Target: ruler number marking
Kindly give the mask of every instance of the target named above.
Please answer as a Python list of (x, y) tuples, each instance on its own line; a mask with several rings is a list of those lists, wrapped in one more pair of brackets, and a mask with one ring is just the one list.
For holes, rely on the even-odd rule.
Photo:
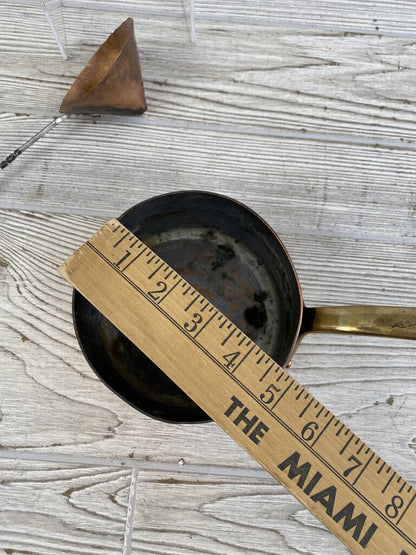
[(225, 364), (226, 368), (232, 368), (235, 366), (235, 362), (238, 357), (240, 356), (241, 352), (242, 351), (234, 351), (236, 352), (229, 353), (225, 355), (223, 355), (223, 359), (227, 362), (223, 364)]
[(348, 477), (348, 475), (363, 464), (355, 455), (351, 455), (348, 459), (348, 462), (353, 461), (353, 465), (347, 468), (343, 473), (344, 477)]
[(188, 322), (188, 321), (184, 323), (184, 328), (189, 332), (187, 333), (192, 333), (196, 331), (199, 325), (203, 322), (203, 318), (201, 314), (197, 312), (195, 312), (192, 317), (190, 322)]
[(147, 292), (147, 296), (148, 294), (154, 301), (158, 301), (159, 300), (161, 295), (166, 292), (167, 288), (167, 283), (164, 281), (158, 281), (156, 284), (157, 289), (152, 290)]
[(394, 519), (398, 517), (399, 511), (403, 506), (404, 505), (404, 501), (402, 497), (398, 495), (393, 495), (390, 503), (386, 505), (385, 510), (386, 514), (389, 518)]
[(315, 436), (315, 432), (319, 429), (319, 425), (318, 423), (314, 421), (309, 421), (303, 428), (301, 432), (301, 435), (303, 439), (307, 442), (311, 441)]
[[(397, 526), (398, 521), (392, 524), (391, 520), (397, 519), (401, 511), (402, 513), (398, 520), (402, 519), (404, 514), (416, 497), (416, 492), (407, 505), (400, 495), (393, 495), (389, 504), (385, 505), (384, 510), (375, 505), (366, 497), (365, 492), (361, 492), (350, 486), (353, 492), (364, 501), (387, 523), (402, 537), (408, 541), (412, 545), (416, 545), (414, 541), (405, 532), (400, 530)], [(308, 422), (303, 428), (300, 436), (286, 422), (270, 411), (268, 407), (264, 408), (292, 435), (300, 440), (304, 446), (313, 452), (311, 445), (306, 443), (311, 441), (315, 438), (319, 428), (319, 424), (314, 421)], [(89, 247), (90, 246), (114, 269), (128, 281), (140, 293), (144, 294), (137, 285), (136, 283), (123, 274), (119, 266), (122, 260), (121, 258), (117, 266), (113, 265), (108, 258), (87, 242)], [(314, 455), (332, 472), (347, 484), (347, 483), (337, 468), (332, 467), (331, 463), (324, 458), (319, 452)], [(257, 399), (250, 389), (233, 376), (229, 374), (245, 391), (255, 399)], [(157, 308), (181, 330), (180, 324), (173, 319), (171, 315), (156, 305), (153, 305)], [(357, 436), (347, 429), (344, 435), (352, 434), (341, 451), (344, 452), (348, 445)], [(218, 364), (211, 353), (202, 345), (197, 342), (195, 342), (208, 357)], [(194, 317), (183, 325), (181, 329), (185, 328), (187, 323), (193, 329), (196, 312)], [(312, 403), (312, 399), (299, 416), (303, 415)], [(132, 254), (127, 250), (124, 259)], [(254, 344), (244, 358), (255, 348)], [(306, 393), (305, 400), (310, 396)], [(194, 341), (194, 335), (189, 338)], [(406, 555), (405, 550), (400, 555)], [(390, 468), (385, 472), (389, 474)], [(223, 363), (221, 366), (225, 370)], [(383, 511), (387, 518), (383, 516)], [(395, 472), (392, 476), (397, 475)], [(202, 322), (198, 322), (197, 326)], [(149, 298), (147, 295), (145, 298)], [(362, 466), (362, 464), (357, 466)]]
[(124, 268), (120, 268), (121, 271), (124, 272), (126, 271), (128, 267), (134, 263), (143, 253), (146, 249), (146, 247), (143, 247), (145, 248), (141, 251), (130, 261), (128, 263)]
[[(274, 384), (269, 384), (269, 386), (267, 386), (266, 390), (260, 394), (260, 398), (266, 405), (270, 404), (274, 401), (275, 397), (275, 394), (279, 393), (281, 390), (281, 388), (277, 388)], [(274, 409), (278, 401), (277, 401), (269, 408), (272, 410)]]
[(120, 267), (120, 266), (127, 258), (131, 256), (131, 252), (128, 250), (126, 250), (125, 253), (115, 264), (119, 269)]

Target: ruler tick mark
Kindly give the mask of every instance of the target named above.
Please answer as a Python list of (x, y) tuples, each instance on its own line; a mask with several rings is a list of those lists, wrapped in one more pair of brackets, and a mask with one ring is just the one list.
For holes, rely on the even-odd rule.
[[(144, 322), (150, 322), (150, 318), (154, 317), (155, 325), (160, 326), (161, 334), (163, 334), (166, 330), (166, 338), (172, 341), (172, 342), (177, 341), (178, 346), (181, 346), (181, 352), (178, 348), (175, 353), (172, 353), (173, 359), (166, 363), (167, 369), (167, 373), (171, 373), (175, 378), (176, 376), (174, 369), (175, 361), (180, 361), (180, 356), (186, 355), (190, 355), (194, 353), (193, 362), (196, 363), (198, 359), (198, 355), (193, 346), (188, 352), (186, 341), (192, 341), (196, 347), (200, 349), (201, 357), (206, 356), (209, 364), (215, 363), (217, 370), (216, 370), (211, 366), (207, 366), (207, 368), (213, 368), (213, 378), (206, 376), (201, 376), (201, 383), (208, 386), (212, 385), (213, 387), (230, 384), (229, 391), (238, 395), (239, 395), (240, 389), (234, 389), (230, 386), (241, 388), (242, 395), (246, 395), (246, 397), (241, 397), (244, 403), (241, 410), (247, 410), (249, 409), (245, 406), (246, 398), (251, 398), (254, 403), (258, 402), (258, 416), (255, 417), (258, 421), (262, 423), (260, 419), (264, 417), (262, 411), (266, 411), (269, 415), (268, 419), (263, 421), (267, 423), (267, 427), (274, 425), (276, 423), (281, 426), (282, 434), (276, 432), (276, 438), (280, 441), (285, 437), (284, 434), (289, 434), (287, 438), (291, 450), (288, 454), (291, 452), (292, 461), (290, 464), (289, 476), (291, 480), (290, 472), (294, 473), (296, 468), (300, 471), (301, 468), (305, 468), (307, 467), (306, 463), (313, 466), (314, 472), (312, 480), (309, 481), (307, 488), (301, 488), (295, 480), (292, 481), (292, 487), (289, 487), (290, 491), (297, 490), (298, 493), (301, 498), (305, 495), (309, 495), (315, 485), (308, 489), (311, 484), (313, 479), (316, 477), (315, 482), (322, 476), (315, 466), (315, 462), (319, 462), (318, 470), (323, 471), (324, 467), (335, 477), (341, 481), (336, 483), (336, 488), (339, 484), (339, 492), (343, 491), (343, 499), (348, 499), (349, 503), (345, 506), (343, 510), (349, 510), (348, 507), (354, 507), (355, 502), (357, 501), (366, 505), (370, 512), (368, 512), (368, 520), (372, 519), (373, 522), (377, 522), (377, 524), (370, 524), (364, 532), (364, 536), (357, 539), (358, 531), (357, 526), (355, 530), (350, 526), (347, 531), (342, 522), (341, 523), (341, 527), (348, 532), (350, 529), (348, 541), (349, 539), (348, 546), (351, 542), (351, 547), (354, 547), (353, 540), (358, 541), (360, 546), (364, 548), (366, 547), (368, 542), (372, 537), (376, 529), (378, 530), (377, 534), (380, 541), (380, 545), (386, 545), (387, 547), (387, 551), (393, 553), (393, 555), (397, 555), (399, 549), (403, 547), (401, 555), (409, 555), (405, 550), (407, 545), (412, 545), (411, 552), (413, 553), (413, 547), (416, 547), (416, 539), (411, 530), (412, 522), (414, 522), (415, 512), (413, 511), (414, 507), (413, 505), (412, 510), (409, 509), (414, 501), (416, 494), (411, 486), (402, 479), (394, 470), (389, 467), (386, 469), (385, 464), (381, 461), (380, 456), (376, 458), (376, 454), (369, 449), (360, 439), (347, 428), (327, 410), (312, 396), (303, 388), (302, 388), (292, 379), (290, 380), (287, 374), (276, 364), (268, 357), (266, 362), (265, 362), (263, 353), (259, 347), (249, 340), (243, 334), (244, 340), (240, 345), (247, 345), (247, 347), (240, 350), (244, 352), (237, 351), (237, 353), (230, 353), (233, 355), (238, 354), (239, 360), (250, 345), (250, 350), (246, 353), (245, 358), (253, 351), (256, 353), (256, 357), (253, 361), (251, 357), (242, 368), (242, 370), (239, 375), (235, 376), (223, 367), (227, 365), (221, 360), (221, 356), (225, 350), (216, 352), (210, 341), (214, 342), (217, 337), (213, 332), (211, 335), (209, 329), (205, 335), (205, 333), (201, 335), (200, 339), (195, 340), (195, 336), (189, 333), (189, 329), (193, 329), (197, 336), (201, 332), (203, 328), (199, 330), (199, 326), (204, 326), (204, 319), (200, 313), (200, 306), (204, 305), (203, 300), (198, 293), (194, 289), (191, 293), (191, 298), (193, 299), (197, 296), (200, 300), (201, 305), (198, 304), (198, 307), (196, 312), (192, 319), (192, 324), (189, 324), (189, 328), (186, 333), (179, 317), (179, 320), (174, 308), (178, 302), (178, 307), (183, 310), (183, 306), (189, 303), (191, 299), (183, 298), (178, 288), (175, 296), (175, 292), (172, 289), (180, 284), (182, 287), (181, 292), (187, 288), (188, 288), (187, 292), (191, 292), (190, 285), (186, 285), (182, 282), (182, 278), (176, 274), (177, 280), (170, 281), (171, 289), (164, 294), (172, 294), (174, 300), (170, 303), (166, 303), (167, 308), (161, 308), (158, 304), (153, 302), (153, 300), (158, 300), (153, 297), (149, 298), (149, 293), (146, 286), (141, 288), (141, 279), (145, 280), (147, 276), (146, 268), (147, 268), (146, 264), (148, 257), (155, 256), (152, 263), (155, 264), (155, 258), (156, 260), (156, 265), (160, 265), (160, 259), (155, 257), (157, 255), (152, 255), (150, 250), (142, 246), (137, 246), (137, 241), (132, 246), (130, 243), (138, 240), (133, 238), (133, 235), (128, 232), (121, 229), (121, 232), (116, 235), (112, 235), (113, 240), (124, 236), (124, 232), (128, 234), (125, 236), (129, 238), (129, 248), (131, 248), (132, 252), (127, 251), (127, 254), (120, 259), (119, 266), (114, 266), (111, 261), (113, 259), (117, 256), (121, 257), (124, 252), (123, 244), (122, 242), (119, 250), (115, 253), (111, 250), (112, 244), (111, 239), (107, 239), (109, 233), (99, 233), (96, 237), (92, 238), (92, 244), (100, 247), (104, 245), (103, 249), (100, 253), (100, 249), (94, 247), (90, 244), (86, 243), (98, 256), (108, 264), (109, 269), (107, 275), (104, 271), (104, 277), (112, 278), (108, 280), (103, 279), (102, 290), (96, 293), (92, 284), (96, 282), (91, 280), (88, 272), (83, 273), (84, 258), (80, 264), (77, 258), (74, 259), (76, 263), (72, 266), (76, 272), (80, 270), (78, 274), (80, 277), (76, 284), (85, 288), (85, 290), (100, 307), (100, 302), (102, 302), (103, 309), (107, 310), (106, 314), (108, 314), (111, 321), (111, 315), (116, 312), (117, 307), (115, 304), (113, 308), (106, 308), (110, 305), (111, 297), (111, 287), (107, 286), (109, 282), (114, 283), (117, 287), (117, 292), (120, 291), (120, 299), (124, 302), (128, 302), (129, 295), (137, 295), (133, 298), (138, 300), (138, 306), (144, 308), (145, 313), (148, 307), (144, 306), (147, 302), (150, 302), (148, 309), (148, 315), (145, 316)], [(258, 377), (254, 372), (254, 376), (252, 371), (254, 360), (258, 363), (263, 365), (258, 373), (259, 374), (264, 373), (265, 370), (273, 373), (264, 384), (265, 389), (271, 383), (273, 384), (279, 382), (284, 383), (289, 385), (285, 389), (288, 391), (293, 387), (295, 391), (296, 399), (302, 401), (301, 404), (304, 408), (303, 410), (307, 409), (306, 404), (311, 408), (311, 412), (308, 416), (307, 414), (304, 422), (300, 422), (297, 425), (296, 415), (293, 414), (293, 408), (291, 405), (290, 401), (281, 404), (281, 410), (275, 413), (271, 410), (270, 405), (261, 407), (258, 398), (257, 389), (253, 389), (256, 385), (258, 389)], [(352, 468), (357, 468), (357, 471), (361, 470), (360, 474), (356, 478), (353, 483), (349, 482), (344, 478), (345, 474), (345, 468), (344, 463), (336, 453), (341, 446), (343, 441), (346, 443), (341, 451), (347, 449), (347, 444), (351, 446), (346, 453), (346, 457), (353, 453), (349, 460), (352, 461), (356, 453), (362, 461), (355, 460), (359, 465)], [(330, 437), (324, 437), (321, 442), (318, 435), (312, 436), (306, 441), (304, 431), (306, 422), (308, 422), (307, 427), (313, 424), (317, 426), (314, 433), (319, 434), (325, 433), (328, 435), (327, 431), (330, 429), (335, 431), (337, 436), (339, 436), (341, 445), (335, 448), (335, 453)], [(99, 283), (99, 278), (102, 274), (98, 274), (103, 268), (102, 261), (95, 257), (93, 253), (89, 252), (85, 259), (85, 264), (91, 264), (91, 273), (96, 269), (97, 271), (97, 277)], [(131, 272), (125, 275), (121, 267), (124, 263), (125, 268), (133, 262), (134, 252), (138, 253), (138, 251), (141, 251), (142, 256), (146, 251), (146, 259), (143, 255), (141, 260), (139, 260), (138, 264), (133, 267)], [(277, 472), (275, 468), (275, 462), (266, 458), (262, 460), (262, 449), (260, 448), (259, 450), (255, 451), (257, 460), (265, 463), (266, 468), (271, 468), (273, 476)], [(378, 482), (373, 479), (376, 478), (375, 474), (367, 480), (361, 480), (360, 477), (370, 466), (370, 464), (372, 469), (376, 470), (378, 475), (379, 475)], [(179, 383), (185, 383), (184, 381), (187, 375), (189, 375), (185, 373), (193, 371), (193, 367), (188, 363), (189, 369), (185, 363), (184, 373), (177, 376)], [(386, 482), (388, 479), (392, 485), (393, 484), (391, 488), (387, 490), (386, 500), (382, 499), (380, 492), (381, 488), (385, 485), (388, 489)], [(122, 323), (128, 331), (132, 333), (133, 337), (135, 337), (133, 328), (128, 328), (129, 318), (126, 316)], [(241, 434), (242, 426), (240, 426), (240, 431), (236, 433), (229, 432), (231, 436), (244, 445), (244, 441), (239, 441), (239, 434)], [(205, 317), (209, 318), (209, 316), (217, 318), (217, 312), (214, 313), (212, 306), (205, 314)], [(155, 348), (158, 342), (149, 336), (149, 346), (146, 346), (152, 354), (152, 344), (155, 343)], [(215, 416), (214, 417), (218, 422), (222, 422), (220, 417), (220, 413), (216, 414), (214, 408), (217, 409), (213, 403), (212, 407), (212, 411)], [(278, 403), (285, 393), (277, 388), (274, 394), (276, 399), (276, 395), (280, 395)], [(320, 420), (317, 422), (309, 423), (308, 420), (314, 420), (315, 413), (317, 413), (317, 418), (324, 418), (325, 422)], [(163, 326), (162, 314), (170, 322), (165, 329)], [(397, 526), (402, 518), (406, 518), (404, 525), (400, 530)], [(345, 514), (345, 523), (352, 520), (352, 511), (351, 514)], [(166, 266), (164, 271), (168, 276), (170, 280), (173, 279), (169, 269)], [(250, 405), (249, 415), (250, 413), (250, 421), (253, 419), (253, 414), (256, 414), (256, 409), (252, 410)], [(329, 526), (330, 529), (338, 535), (338, 531), (343, 531), (339, 528)], [(63, 267), (64, 269), (61, 273), (67, 276), (67, 269), (72, 267), (68, 265)], [(100, 300), (105, 294), (109, 297), (107, 304)], [(313, 447), (316, 441), (320, 440), (319, 447), (316, 451)], [(194, 393), (192, 379), (189, 383), (190, 392)], [(218, 389), (218, 394), (221, 399), (224, 394), (229, 395), (228, 391), (225, 393), (220, 393), (220, 386)], [(230, 322), (226, 319), (221, 320), (218, 317), (218, 322), (223, 322), (225, 328), (226, 323)], [(356, 489), (353, 485), (360, 479), (360, 487)], [(131, 260), (128, 265), (127, 262), (122, 263), (122, 260), (126, 260), (127, 256), (130, 256), (129, 260)], [(329, 476), (325, 485), (332, 485)], [(397, 549), (394, 552), (388, 549), (397, 545)], [(206, 406), (210, 408), (209, 399), (205, 399)], [(128, 283), (132, 288), (130, 294), (126, 283)], [(293, 458), (295, 454), (300, 457), (297, 461)], [(346, 497), (347, 487), (351, 497)], [(119, 280), (119, 276), (125, 280), (124, 284)], [(245, 424), (249, 419), (245, 420), (244, 419), (240, 421)], [(357, 510), (363, 510), (362, 508), (357, 505)], [(116, 224), (112, 223), (110, 227), (114, 228)], [(273, 390), (269, 388), (269, 394), (273, 392)], [(220, 374), (215, 374), (218, 370), (220, 369)], [(298, 485), (301, 491), (295, 489)], [(376, 460), (376, 467), (374, 467), (374, 460)], [(396, 492), (400, 493), (402, 497), (398, 496)], [(142, 265), (144, 268), (143, 273), (141, 269)], [(138, 345), (142, 344), (137, 339)], [(239, 332), (238, 327), (235, 336)], [(224, 402), (228, 402), (228, 398), (226, 398)], [(201, 400), (201, 406), (205, 406)], [(276, 439), (276, 445), (280, 444)], [(407, 542), (407, 544), (403, 544), (403, 540)], [(79, 278), (73, 277), (74, 281)], [(236, 411), (240, 410), (237, 405)], [(286, 473), (288, 473), (287, 466), (286, 464)], [(371, 487), (373, 490), (374, 495), (372, 495)], [(388, 541), (384, 544), (383, 539)], [(312, 505), (311, 510), (315, 512)], [(333, 521), (338, 522), (335, 517)], [(230, 350), (237, 350), (230, 347)], [(363, 452), (368, 456), (364, 457)], [(385, 472), (386, 476), (380, 473)], [(111, 275), (110, 270), (115, 275)], [(131, 320), (131, 325), (133, 322), (133, 317)], [(186, 336), (186, 340), (181, 336)], [(227, 391), (227, 386), (223, 388)], [(241, 403), (240, 402), (237, 398), (237, 403)], [(248, 433), (244, 432), (249, 438)], [(284, 464), (282, 462), (279, 468)], [(284, 463), (289, 461), (288, 458)], [(162, 289), (160, 285), (158, 289)], [(118, 322), (122, 320), (114, 320)], [(205, 321), (205, 325), (209, 324)], [(261, 361), (257, 360), (261, 357)], [(221, 408), (217, 410), (221, 412)], [(302, 428), (302, 432), (298, 431)], [(389, 493), (391, 489), (393, 493)], [(405, 494), (406, 490), (409, 494)], [(339, 497), (341, 500), (341, 492)], [(392, 518), (393, 512), (394, 514), (394, 518)], [(393, 537), (396, 533), (397, 537)], [(131, 247), (134, 246), (134, 251)], [(400, 505), (401, 502), (404, 508)], [(184, 353), (180, 355), (179, 352)], [(298, 413), (301, 409), (301, 408), (300, 406)], [(364, 467), (361, 465), (365, 463)], [(196, 388), (195, 389), (195, 396), (196, 394)], [(114, 279), (114, 282), (110, 281)], [(144, 280), (143, 283), (147, 283)], [(178, 301), (178, 295), (180, 297)], [(195, 309), (191, 311), (193, 313)], [(288, 397), (292, 397), (290, 394)], [(375, 518), (377, 515), (377, 521)], [(142, 251), (143, 247), (145, 250)], [(113, 314), (114, 319), (116, 318)], [(188, 317), (189, 322), (191, 321)], [(77, 264), (79, 268), (76, 267)], [(233, 342), (233, 344), (238, 342)], [(312, 440), (313, 446), (311, 443)]]
[(382, 490), (381, 493), (385, 493), (385, 492), (390, 484), (395, 474), (395, 471), (391, 476)]
[(355, 435), (351, 435), (350, 437), (345, 444), (341, 450), (339, 454), (342, 455), (345, 451), (352, 440), (354, 436)]
[(367, 468), (369, 464), (373, 458), (374, 456), (374, 452), (369, 458), (366, 463), (363, 467), (360, 472), (352, 483), (353, 483), (354, 486)]
[(193, 298), (192, 300), (187, 306), (184, 310), (184, 312), (187, 312), (191, 307), (197, 300), (199, 296), (199, 295), (195, 297), (194, 296), (194, 300)]
[(303, 393), (304, 392), (304, 388), (301, 388), (301, 390), (297, 396), (296, 395), (296, 400), (299, 400)]
[(293, 384), (294, 382), (294, 380), (292, 380), (292, 381), (286, 388), (279, 397), (273, 406), (273, 410), (276, 406), (286, 394), (289, 390)]
[(312, 398), (309, 402), (301, 412), (299, 415), (299, 418), (302, 418), (303, 416), (309, 408), (313, 401), (313, 400)]
[(123, 235), (113, 246), (113, 248), (115, 248), (121, 244), (127, 237), (127, 234), (123, 234)]
[(221, 343), (222, 346), (226, 344), (226, 343), (232, 336), (236, 330), (235, 326), (228, 335)]
[(341, 428), (337, 431), (336, 436), (338, 436), (342, 433), (341, 432), (345, 426), (346, 425), (342, 424)]
[(311, 447), (313, 447), (326, 430), (332, 421), (335, 417), (333, 415), (328, 421), (324, 427), (317, 436), (313, 442), (312, 441)]
[(410, 500), (406, 507), (403, 511), (400, 517), (396, 523), (396, 525), (398, 525), (409, 508), (413, 503), (416, 497), (416, 492)]
[(254, 348), (254, 344), (247, 352), (241, 360), (233, 369), (231, 373), (234, 374), (235, 372), (248, 356), (253, 350)]
[(164, 296), (160, 298), (157, 302), (158, 305), (160, 305), (173, 290), (178, 286), (180, 282), (178, 281), (176, 282), (175, 282), (173, 286), (166, 292)]
[(144, 249), (136, 255), (124, 268), (120, 268), (122, 272), (125, 272), (129, 266), (135, 262), (143, 253), (146, 250)]
[[(260, 377), (259, 382), (262, 382), (264, 379), (273, 368), (275, 365), (274, 361), (266, 370), (263, 374), (261, 378)], [(268, 360), (270, 360), (269, 358)]]
[[(156, 267), (156, 268), (148, 277), (149, 280), (153, 278), (160, 270), (163, 266), (163, 262), (160, 266)], [(149, 262), (151, 261), (150, 259)]]
[(193, 337), (195, 339), (207, 326), (212, 320), (215, 316), (215, 312), (203, 325), (197, 332)]

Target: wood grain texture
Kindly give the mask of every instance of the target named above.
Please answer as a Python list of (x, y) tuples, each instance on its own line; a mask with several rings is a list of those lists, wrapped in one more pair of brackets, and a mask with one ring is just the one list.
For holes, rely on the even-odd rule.
[[(200, 22), (197, 44), (189, 44), (183, 20), (143, 15), (134, 19), (149, 110), (146, 117), (167, 118), (184, 123), (196, 123), (243, 128), (256, 132), (334, 134), (347, 141), (363, 140), (371, 144), (387, 141), (398, 147), (414, 146), (416, 134), (415, 97), (412, 84), (415, 78), (414, 43), (409, 38), (379, 37), (363, 34), (265, 27), (224, 22)], [(103, 41), (129, 12), (122, 13), (72, 8), (65, 9), (66, 26), (70, 57), (68, 61), (61, 60), (42, 13), (34, 8), (2, 3), (0, 7), (0, 43), (3, 55), (0, 65), (0, 109), (26, 113), (57, 113), (65, 93), (88, 60)]]
[[(343, 548), (275, 484), (267, 483), (278, 495), (282, 510), (274, 520), (260, 481), (245, 500), (241, 480), (259, 467), (215, 426), (167, 426), (148, 419), (124, 404), (99, 382), (80, 354), (72, 329), (69, 287), (55, 274), (55, 259), (63, 260), (108, 218), (118, 215), (134, 203), (158, 193), (187, 188), (223, 192), (250, 204), (280, 233), (292, 253), (308, 305), (363, 302), (415, 306), (415, 202), (414, 3), (407, 1), (318, 2), (282, 1), (218, 3), (214, 0), (197, 1), (197, 44), (190, 45), (179, 1), (64, 0), (71, 60), (63, 63), (41, 11), (28, 2), (0, 2), (0, 150), (5, 156), (55, 115), (65, 91), (104, 38), (128, 15), (135, 15), (136, 31), (150, 112), (138, 120), (69, 121), (36, 145), (0, 175), (0, 207), (12, 209), (0, 213), (0, 298), (2, 377), (0, 388), (0, 456), (62, 459), (55, 476), (65, 476), (64, 464), (76, 469), (84, 456), (113, 465), (169, 466), (201, 473), (200, 484), (158, 483), (177, 474), (148, 474), (138, 491), (133, 553), (252, 553), (254, 548), (263, 553), (344, 553)], [(416, 395), (414, 347), (411, 341), (310, 335), (299, 346), (291, 373), (415, 485), (416, 431), (414, 425)], [(122, 542), (104, 534), (107, 552), (122, 553)], [(231, 496), (238, 489), (250, 518), (248, 522)], [(48, 463), (12, 463), (35, 471)], [(239, 478), (206, 478), (211, 474), (240, 473)], [(24, 252), (17, 236), (23, 232), (31, 246)], [(216, 501), (203, 513), (197, 498)], [(54, 519), (67, 514), (57, 501)], [(175, 511), (184, 518), (181, 529), (175, 523)], [(25, 551), (21, 534), (15, 548)], [(80, 535), (88, 539), (91, 522)], [(0, 541), (0, 549), (12, 549), (11, 545)], [(59, 540), (48, 552), (58, 553)], [(39, 528), (50, 530), (47, 518)]]
[[(160, 193), (184, 189), (209, 190), (237, 197), (267, 218), (278, 231), (347, 235), (358, 238), (372, 236), (391, 242), (415, 242), (416, 216), (416, 190), (414, 184), (414, 168), (416, 153), (403, 151), (309, 141), (181, 128), (131, 125), (121, 120), (93, 125), (90, 121), (75, 120), (64, 123), (26, 152), (1, 174), (2, 206), (115, 216), (141, 200)], [(27, 137), (45, 124), (47, 119), (4, 115), (2, 119), (2, 137), (7, 149), (12, 149), (21, 138)]]
[[(415, 528), (416, 508), (412, 504), (416, 497), (416, 490), (400, 476), (392, 482), (397, 473), (348, 428), (340, 435), (339, 430), (346, 425), (308, 393), (274, 362), (271, 369), (267, 353), (261, 350), (213, 305), (171, 268), (159, 260), (156, 253), (145, 246), (117, 220), (112, 218), (59, 267), (59, 273), (83, 295), (199, 405), (211, 418), (297, 498), (354, 552), (378, 554), (383, 550), (390, 553), (416, 546)], [(336, 517), (352, 506), (372, 523), (367, 532), (357, 527), (353, 537), (348, 524), (340, 525)], [(307, 476), (295, 483), (293, 471), (299, 461), (306, 461), (320, 481), (312, 496), (301, 487)], [(403, 519), (398, 509), (390, 516), (389, 511), (399, 497), (406, 511)], [(316, 497), (334, 491), (331, 507), (327, 501), (313, 503)], [(408, 309), (410, 321), (416, 320), (416, 309)], [(292, 464), (289, 474), (281, 466)], [(355, 470), (355, 474), (345, 483), (344, 478)], [(368, 546), (364, 539), (369, 532), (371, 540)], [(357, 475), (356, 464), (363, 465)], [(385, 324), (385, 336), (391, 325)], [(392, 530), (391, 520), (398, 526)], [(386, 521), (384, 510), (391, 519)], [(282, 309), (276, 318), (282, 317)], [(415, 332), (409, 338), (416, 339)]]
[(343, 555), (350, 552), (322, 527), (318, 521), (278, 484), (267, 479), (260, 480), (231, 478), (182, 473), (154, 472), (139, 472), (137, 495), (137, 508), (132, 544), (134, 552), (146, 554), (192, 555), (200, 553), (239, 555), (245, 553), (260, 554), (293, 555), (303, 553), (314, 554)]
[(6, 554), (18, 553), (31, 554), (94, 554), (99, 553), (108, 554), (121, 553), (123, 544), (126, 514), (131, 471), (127, 470), (43, 462), (0, 459), (0, 481), (0, 552)]
[[(31, 450), (52, 454), (111, 457), (115, 459), (176, 463), (183, 458), (187, 464), (256, 468), (257, 464), (214, 424), (181, 426), (160, 423), (139, 414), (119, 399), (99, 382), (81, 355), (73, 331), (71, 319), (71, 288), (56, 274), (56, 266), (101, 226), (104, 220), (88, 217), (26, 213), (3, 211), (1, 222), (2, 279), (1, 318), (3, 345), (3, 394), (0, 442), (4, 449)], [(416, 378), (413, 342), (390, 339), (323, 335), (304, 339), (294, 359), (293, 376), (347, 423), (361, 437), (410, 480), (414, 480), (415, 433), (412, 416), (416, 401)], [(414, 246), (370, 243), (331, 238), (286, 236), (285, 240), (296, 260), (308, 304), (351, 303), (365, 301), (375, 304), (410, 304), (414, 271)], [(367, 288), (363, 284), (363, 276), (367, 276)], [(216, 450), (214, 460), (212, 456), (213, 444)]]
[[(404, 34), (414, 36), (415, 30), (414, 22), (415, 16), (415, 5), (409, 0), (388, 1), (354, 0), (347, 5), (339, 0), (313, 0), (307, 4), (299, 0), (292, 1), (286, 0), (277, 3), (273, 0), (259, 1), (238, 0), (231, 3), (224, 3), (217, 0), (196, 0), (195, 7), (198, 26), (200, 19), (248, 21), (252, 24), (261, 23), (273, 26), (284, 26), (315, 27), (327, 29), (339, 28), (356, 32), (373, 33), (379, 35), (387, 34), (398, 35)], [(117, 10), (128, 9), (135, 13), (155, 13), (167, 15), (182, 15), (181, 3), (176, 0), (159, 0), (156, 4), (150, 0), (143, 0), (139, 5), (133, 0), (104, 0), (99, 3), (99, 9)], [(85, 6), (97, 8), (97, 3), (93, 0), (64, 0), (64, 6)]]

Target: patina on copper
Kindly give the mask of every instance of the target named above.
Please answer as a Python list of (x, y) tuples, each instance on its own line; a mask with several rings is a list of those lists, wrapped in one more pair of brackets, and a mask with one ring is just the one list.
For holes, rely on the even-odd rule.
[(111, 34), (94, 55), (77, 78), (67, 93), (60, 107), (60, 113), (111, 113), (140, 115), (147, 109), (134, 28), (133, 20), (129, 17)]
[[(288, 365), (300, 339), (310, 332), (350, 333), (412, 339), (416, 340), (416, 307), (325, 306), (316, 308), (304, 306), (300, 284), (294, 266), (284, 245), (272, 228), (254, 212), (235, 200), (213, 193), (197, 191), (182, 191), (151, 198), (133, 207), (119, 217), (120, 221), (199, 291), (272, 358), (282, 366)], [(86, 358), (99, 377), (118, 395), (137, 409), (156, 418), (171, 422), (200, 422), (209, 420), (208, 416), (183, 392), (141, 351), (79, 293), (74, 292), (73, 311), (75, 328), (79, 342)]]
[(129, 17), (111, 34), (94, 55), (77, 78), (66, 95), (60, 107), (60, 112), (65, 114), (56, 118), (0, 162), (0, 169), (3, 170), (32, 145), (60, 123), (71, 117), (78, 117), (76, 115), (110, 113), (128, 115), (141, 115), (147, 109), (138, 53), (134, 32), (133, 20)]

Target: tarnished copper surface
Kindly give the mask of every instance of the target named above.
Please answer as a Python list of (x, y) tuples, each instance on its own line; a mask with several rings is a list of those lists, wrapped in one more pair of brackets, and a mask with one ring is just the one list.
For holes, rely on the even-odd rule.
[[(302, 298), (295, 271), (281, 241), (266, 223), (255, 213), (235, 200), (208, 192), (184, 191), (158, 196), (136, 205), (121, 216), (120, 221), (180, 274), (272, 357), (283, 366), (291, 355), (302, 318)], [(76, 333), (85, 357), (100, 377), (111, 389), (136, 408), (156, 418), (172, 422), (201, 422), (208, 419), (207, 415), (190, 399), (141, 351), (81, 295), (75, 291), (73, 309)]]
[(60, 113), (110, 113), (140, 115), (147, 109), (141, 73), (139, 58), (135, 36), (133, 20), (129, 17), (111, 34), (94, 55), (77, 78), (67, 93), (60, 107)]
[[(272, 358), (282, 366), (291, 364), (291, 358), (301, 338), (308, 332), (351, 333), (416, 339), (416, 308), (346, 306), (313, 308), (304, 306), (299, 281), (287, 250), (277, 235), (257, 214), (233, 199), (208, 192), (182, 191), (158, 196), (136, 205), (121, 216), (120, 221), (199, 291)], [(73, 312), (76, 333), (85, 357), (101, 379), (117, 394), (137, 409), (156, 418), (171, 422), (201, 422), (209, 419), (205, 413), (140, 350), (80, 294), (74, 292)]]

